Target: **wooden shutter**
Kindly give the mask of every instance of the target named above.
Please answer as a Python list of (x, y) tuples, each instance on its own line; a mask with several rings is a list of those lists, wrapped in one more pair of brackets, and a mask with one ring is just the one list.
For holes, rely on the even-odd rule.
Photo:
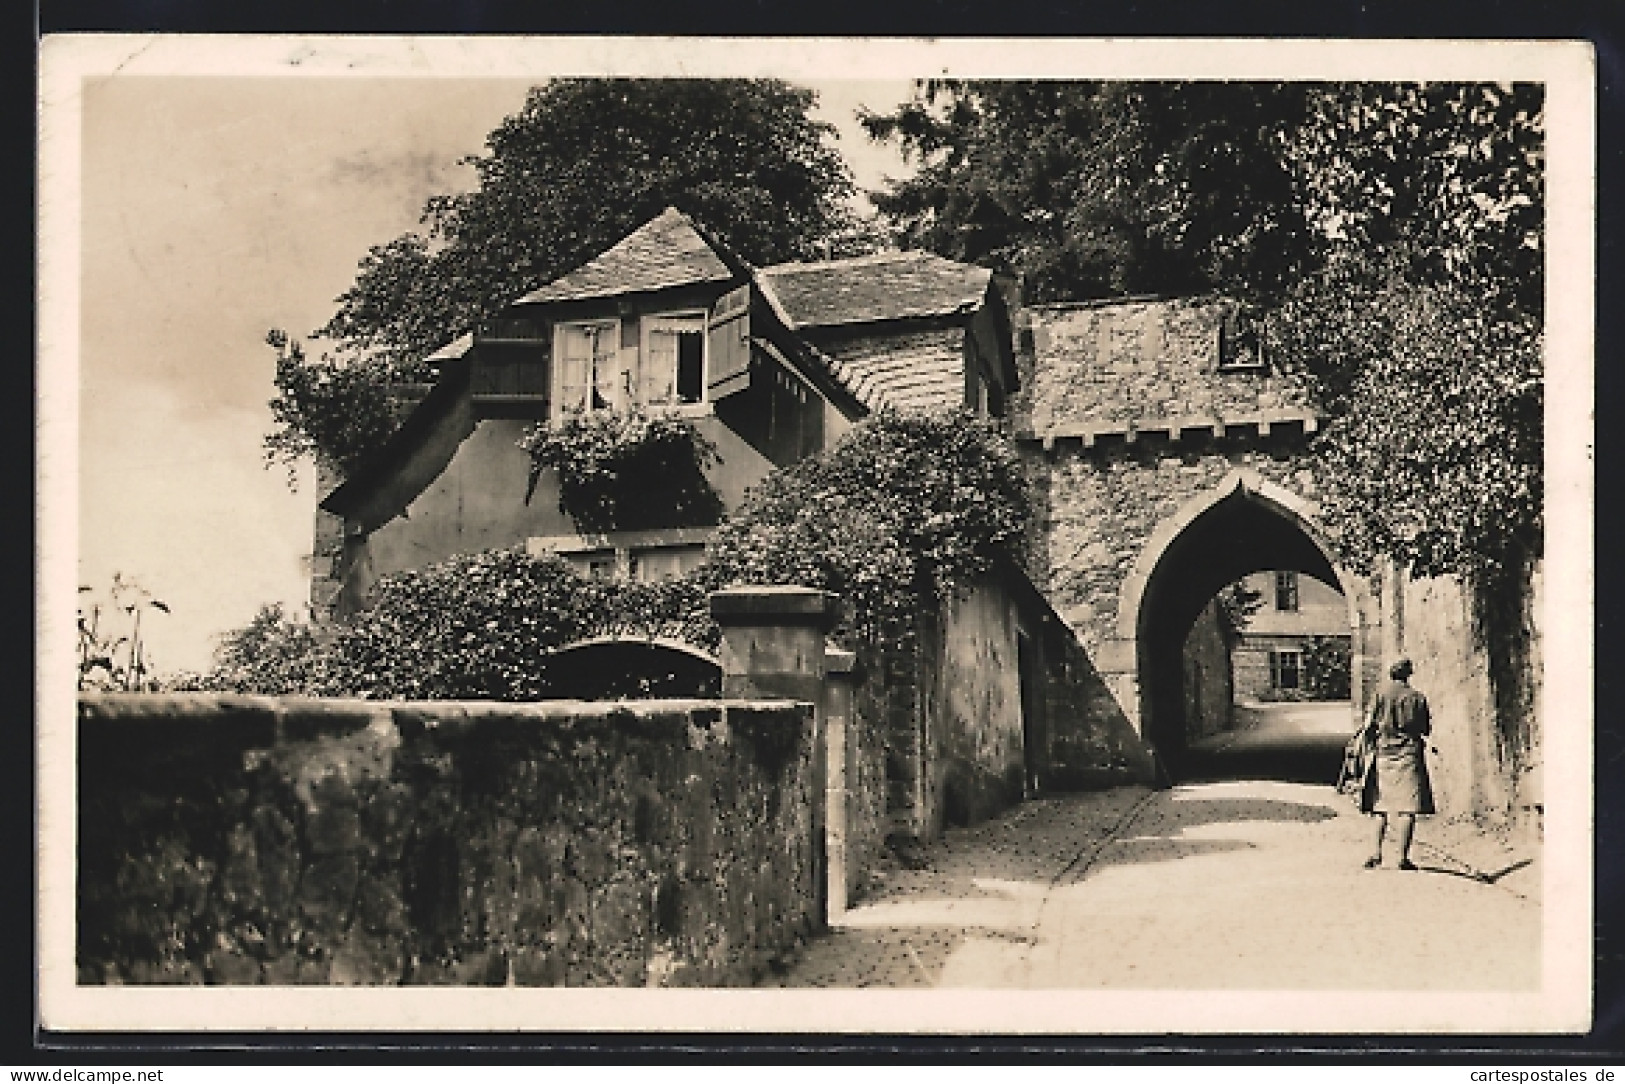
[(723, 295), (712, 308), (709, 323), (707, 350), (707, 398), (714, 400), (745, 390), (750, 382), (750, 340), (749, 315), (751, 287), (747, 284)]

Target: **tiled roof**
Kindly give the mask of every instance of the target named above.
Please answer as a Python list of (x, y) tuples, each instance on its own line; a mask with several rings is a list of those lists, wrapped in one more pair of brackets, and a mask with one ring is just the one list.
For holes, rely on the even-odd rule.
[(962, 330), (949, 328), (904, 335), (888, 334), (844, 339), (817, 347), (816, 351), (837, 380), (871, 411), (887, 406), (908, 410), (925, 410), (962, 407), (966, 398)]
[(836, 326), (898, 319), (939, 316), (972, 310), (983, 301), (992, 274), (986, 269), (964, 264), (923, 252), (900, 252), (813, 263), (785, 263), (758, 271), (758, 281), (775, 299), (794, 329)]
[(528, 304), (600, 298), (706, 282), (728, 281), (733, 275), (684, 214), (669, 206), (664, 212), (586, 264), (521, 298), (518, 304)]

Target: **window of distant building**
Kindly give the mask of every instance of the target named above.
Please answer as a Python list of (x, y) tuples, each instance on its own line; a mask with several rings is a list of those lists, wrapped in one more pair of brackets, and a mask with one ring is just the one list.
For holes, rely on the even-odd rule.
[(1271, 685), (1274, 689), (1291, 690), (1299, 689), (1300, 683), (1301, 655), (1297, 650), (1274, 650), (1270, 651)]
[(1294, 571), (1276, 571), (1275, 576), (1275, 610), (1295, 613), (1299, 608), (1299, 593), (1298, 574)]

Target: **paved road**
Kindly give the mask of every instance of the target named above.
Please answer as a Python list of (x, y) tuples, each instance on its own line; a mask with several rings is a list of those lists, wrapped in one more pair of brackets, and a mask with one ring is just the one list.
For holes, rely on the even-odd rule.
[(1177, 777), (1184, 782), (1244, 779), (1266, 779), (1314, 783), (1333, 781), (1340, 766), (1343, 748), (1357, 725), (1349, 702), (1321, 703), (1237, 704), (1235, 730), (1212, 737), (1192, 747), (1177, 767)]
[[(1419, 872), (1362, 869), (1369, 827), (1327, 784), (1255, 779), (1185, 783), (1163, 792), (1131, 787), (1031, 802), (976, 828), (956, 831), (886, 873), (830, 935), (814, 940), (775, 985), (822, 986), (1477, 990), (1534, 988), (1539, 982), (1539, 905), (1502, 885), (1481, 883), (1439, 850), (1418, 850)], [(1260, 732), (1238, 740), (1235, 755), (1292, 745), (1265, 720)]]

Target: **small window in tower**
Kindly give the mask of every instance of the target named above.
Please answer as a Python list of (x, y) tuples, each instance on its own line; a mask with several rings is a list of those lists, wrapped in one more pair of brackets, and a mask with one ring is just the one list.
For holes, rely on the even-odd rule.
[(1265, 360), (1260, 334), (1252, 314), (1240, 309), (1233, 309), (1226, 313), (1220, 326), (1218, 367), (1222, 370), (1252, 371), (1264, 368)]

